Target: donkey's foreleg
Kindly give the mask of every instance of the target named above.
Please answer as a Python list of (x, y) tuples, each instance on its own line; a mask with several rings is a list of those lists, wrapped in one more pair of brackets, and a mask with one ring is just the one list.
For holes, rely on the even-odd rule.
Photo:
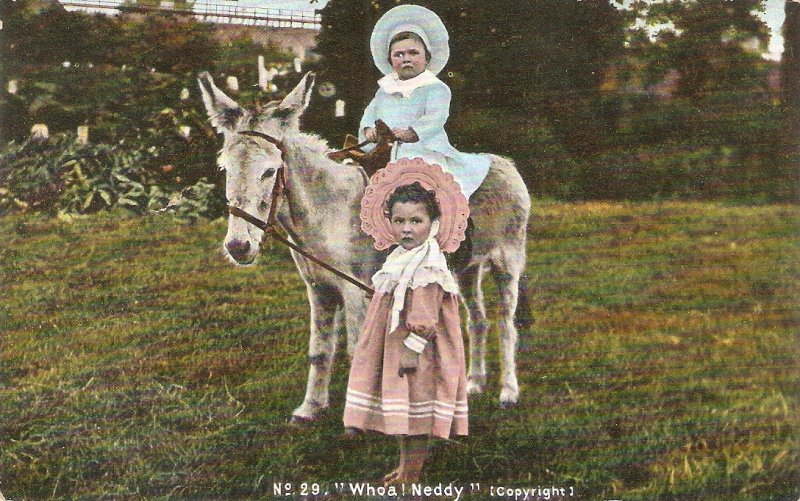
[(338, 292), (334, 288), (313, 284), (307, 284), (307, 288), (311, 310), (311, 332), (309, 344), (309, 353), (310, 365), (306, 391), (304, 400), (301, 406), (294, 410), (292, 414), (292, 423), (314, 421), (329, 405), (329, 388), (332, 372), (338, 333), (335, 324), (337, 308), (341, 308), (341, 298)]
[[(500, 335), (501, 371), (502, 387), (500, 395), (500, 405), (502, 409), (515, 405), (518, 399), (519, 391), (516, 370), (516, 356), (518, 341), (518, 333), (514, 322), (514, 318), (518, 300), (519, 281), (522, 270), (518, 263), (505, 261), (501, 267), (494, 263), (492, 273), (497, 284), (500, 302)], [(524, 266), (524, 253), (522, 262)]]
[(467, 308), (467, 320), (469, 340), (468, 394), (482, 393), (487, 380), (485, 358), (488, 327), (481, 285), (482, 269), (479, 265), (465, 269), (458, 275), (460, 291), (464, 302)]
[(347, 353), (351, 361), (364, 321), (369, 302), (369, 300), (362, 289), (349, 284), (344, 286), (343, 296), (347, 336)]

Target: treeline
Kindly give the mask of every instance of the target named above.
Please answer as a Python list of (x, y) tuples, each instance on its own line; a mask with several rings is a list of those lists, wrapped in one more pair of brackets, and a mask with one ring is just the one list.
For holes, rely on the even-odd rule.
[[(533, 196), (573, 199), (729, 198), (755, 202), (796, 200), (797, 134), (798, 71), (797, 55), (798, 5), (787, 2), (787, 52), (781, 64), (763, 60), (767, 29), (752, 11), (762, 5), (758, 0), (634, 3), (630, 10), (620, 10), (606, 1), (512, 0), (500, 3), (488, 0), (417, 1), (441, 14), (451, 34), (451, 60), (440, 76), (454, 91), (448, 131), (454, 144), (465, 151), (498, 153), (515, 159)], [(0, 210), (63, 210), (89, 212), (122, 204), (140, 211), (204, 182), (215, 186), (206, 213), (222, 210), (221, 176), (216, 167), (217, 138), (208, 124), (195, 82), (198, 70), (210, 70), (216, 77), (239, 76), (240, 90), (228, 91), (244, 104), (276, 99), (299, 79), (299, 73), (276, 78), (276, 94), (257, 89), (255, 57), (265, 55), (267, 63), (289, 65), (292, 55), (242, 39), (223, 44), (214, 39), (214, 26), (174, 16), (126, 14), (111, 17), (66, 11), (57, 4), (38, 10), (32, 0), (0, 0), (0, 83), (0, 141), (8, 144), (0, 153)], [(317, 70), (323, 92), (316, 94), (302, 126), (338, 144), (345, 133), (354, 133), (362, 110), (374, 93), (379, 76), (368, 51), (369, 35), (379, 15), (400, 2), (393, 0), (330, 0), (323, 10), (317, 50), (322, 59), (305, 61), (304, 68)], [(34, 123), (47, 123), (52, 134), (70, 134), (41, 145), (26, 140)], [(671, 22), (681, 33), (665, 30), (655, 34), (637, 26), (636, 18), (650, 24)], [(89, 126), (89, 145), (73, 144), (78, 125)], [(91, 155), (114, 163), (118, 176), (107, 177), (104, 163), (87, 160)], [(345, 101), (345, 117), (334, 116), (335, 101)], [(78, 182), (71, 198), (61, 196)]]
[[(449, 132), (455, 144), (464, 150), (501, 152), (516, 159), (533, 194), (563, 198), (634, 198), (672, 197), (689, 198), (730, 197), (764, 200), (795, 199), (794, 174), (798, 156), (791, 145), (790, 95), (797, 90), (797, 78), (786, 69), (791, 57), (784, 58), (783, 65), (762, 59), (768, 40), (768, 28), (755, 13), (765, 7), (761, 0), (699, 0), (695, 2), (633, 2), (626, 11), (608, 1), (514, 0), (499, 2), (488, 0), (444, 1), (330, 0), (322, 12), (322, 26), (317, 49), (323, 56), (323, 72), (352, 110), (362, 109), (374, 93), (379, 76), (367, 47), (372, 26), (383, 13), (399, 3), (419, 3), (441, 15), (450, 33), (451, 59), (440, 77), (454, 90)], [(360, 118), (356, 112), (342, 120), (343, 127), (323, 119), (314, 125), (334, 136), (343, 128), (354, 130)], [(787, 27), (796, 22), (796, 10), (787, 5)]]

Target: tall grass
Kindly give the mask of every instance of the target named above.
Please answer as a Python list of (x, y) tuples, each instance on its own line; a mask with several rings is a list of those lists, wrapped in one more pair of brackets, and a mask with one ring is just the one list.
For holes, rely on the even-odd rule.
[[(521, 402), (512, 410), (498, 410), (497, 349), (490, 350), (491, 384), (486, 394), (470, 397), (470, 436), (456, 443), (436, 444), (424, 482), (479, 483), (485, 497), (490, 486), (573, 488), (577, 499), (796, 499), (798, 495), (798, 323), (798, 207), (777, 205), (757, 207), (706, 203), (538, 203), (529, 229), (528, 270), (536, 323), (521, 335), (519, 359)], [(304, 288), (285, 249), (266, 244), (257, 267), (234, 268), (221, 255), (224, 220), (187, 226), (156, 216), (141, 218), (102, 213), (69, 222), (23, 215), (0, 218), (0, 447), (0, 492), (13, 499), (126, 497), (237, 498), (270, 497), (275, 482), (318, 482), (330, 492), (334, 482), (378, 479), (396, 463), (397, 444), (386, 437), (369, 435), (349, 441), (342, 437), (341, 415), (348, 365), (342, 354), (336, 362), (330, 411), (316, 424), (294, 428), (285, 420), (302, 399), (307, 371), (308, 318)], [(487, 287), (490, 315), (496, 317), (496, 294)]]

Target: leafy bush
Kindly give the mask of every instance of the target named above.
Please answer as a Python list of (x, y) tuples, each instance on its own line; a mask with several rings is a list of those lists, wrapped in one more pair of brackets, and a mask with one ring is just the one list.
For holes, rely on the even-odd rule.
[(215, 208), (214, 201), (220, 199), (216, 190), (216, 185), (209, 183), (203, 178), (177, 193), (168, 193), (155, 185), (150, 187), (148, 207), (149, 212), (169, 212), (177, 219), (186, 222), (194, 222), (200, 218), (213, 216), (219, 213)]
[(513, 159), (532, 195), (553, 197), (563, 199), (580, 199), (585, 197), (585, 186), (584, 165), (573, 156), (556, 136), (549, 125), (534, 116), (513, 115), (501, 110), (474, 110), (462, 112), (452, 117), (447, 126), (448, 132), (452, 142), (461, 151), (499, 154)]
[(15, 211), (45, 211), (50, 213), (85, 214), (115, 207), (122, 207), (140, 214), (165, 208), (182, 219), (214, 216), (218, 211), (213, 201), (218, 196), (213, 185), (203, 178), (182, 189), (175, 185), (158, 186), (156, 177), (145, 167), (160, 155), (156, 147), (126, 147), (123, 141), (118, 144), (81, 145), (74, 134), (60, 134), (45, 142), (27, 141), (22, 143), (10, 142), (0, 153), (0, 214)]
[[(780, 134), (774, 128), (781, 122), (773, 110), (763, 107), (738, 115), (737, 120), (727, 117), (729, 130), (696, 134), (692, 131), (703, 130), (702, 115), (684, 117), (695, 122), (691, 127), (685, 122), (673, 125), (674, 132), (670, 132), (666, 121), (656, 121), (657, 108), (649, 114), (631, 115), (631, 120), (640, 120), (634, 126), (646, 128), (645, 123), (660, 123), (665, 127), (653, 132), (652, 142), (627, 144), (625, 133), (618, 137), (619, 145), (596, 154), (578, 154), (566, 147), (546, 123), (531, 116), (515, 115), (496, 110), (474, 110), (453, 116), (447, 126), (452, 143), (462, 151), (495, 153), (513, 158), (532, 195), (568, 200), (603, 199), (623, 199), (644, 200), (669, 198), (686, 199), (711, 199), (730, 198), (757, 201), (788, 201), (796, 199), (794, 173), (790, 163), (779, 158)], [(680, 103), (667, 106), (673, 117), (688, 112)]]

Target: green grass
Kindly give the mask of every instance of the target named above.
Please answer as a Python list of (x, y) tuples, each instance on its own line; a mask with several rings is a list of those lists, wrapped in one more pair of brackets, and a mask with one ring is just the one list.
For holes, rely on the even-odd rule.
[[(486, 495), (490, 486), (573, 488), (576, 499), (796, 499), (798, 495), (798, 298), (800, 208), (793, 206), (735, 206), (718, 203), (538, 203), (529, 229), (528, 266), (536, 324), (522, 335), (518, 361), (522, 400), (514, 410), (498, 410), (496, 331), (491, 331), (488, 393), (470, 398), (470, 436), (452, 444), (437, 443), (424, 482), (480, 483)], [(270, 497), (274, 482), (323, 483), (377, 479), (397, 462), (395, 441), (375, 434), (348, 441), (341, 436), (341, 417), (348, 366), (340, 348), (332, 385), (332, 409), (318, 424), (292, 428), (285, 419), (302, 400), (307, 373), (307, 307), (304, 288), (284, 248), (265, 246), (258, 267), (234, 268), (221, 256), (224, 220), (185, 226), (157, 216), (142, 218), (100, 214), (71, 222), (22, 216), (0, 218), (0, 492), (12, 499), (124, 497), (233, 498)], [(496, 317), (496, 294), (487, 287), (490, 315)]]

